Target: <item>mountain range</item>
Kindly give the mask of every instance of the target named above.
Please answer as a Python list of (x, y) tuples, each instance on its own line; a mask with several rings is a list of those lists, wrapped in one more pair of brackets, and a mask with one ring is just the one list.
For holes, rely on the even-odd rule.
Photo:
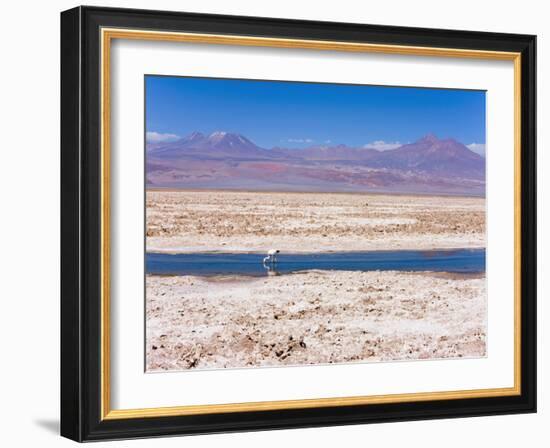
[(260, 147), (246, 137), (240, 134), (218, 131), (208, 135), (196, 132), (176, 141), (160, 143), (146, 143), (146, 182), (148, 188), (194, 188), (290, 191), (381, 192), (431, 194), (449, 194), (485, 196), (485, 159), (454, 139), (439, 139), (431, 133), (414, 142), (389, 150), (381, 151), (369, 148), (356, 148), (343, 145), (327, 146), (312, 146), (301, 149), (294, 149), (278, 147), (268, 149)]

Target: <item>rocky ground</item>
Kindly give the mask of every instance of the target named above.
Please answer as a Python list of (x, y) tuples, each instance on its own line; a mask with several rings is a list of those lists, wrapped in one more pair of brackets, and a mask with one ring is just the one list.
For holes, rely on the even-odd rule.
[(202, 191), (147, 191), (147, 250), (159, 252), (195, 252), (199, 251), (264, 252), (271, 248), (292, 252), (312, 252), (358, 250), (435, 249), (485, 247), (485, 199), (468, 197), (416, 196), (333, 193), (289, 193)]
[(273, 366), (355, 362), (477, 357), (486, 356), (486, 285), (484, 275), (464, 276), (441, 273), (310, 271), (288, 275), (257, 278), (235, 277), (217, 278), (148, 276), (146, 311), (146, 363), (147, 371)]

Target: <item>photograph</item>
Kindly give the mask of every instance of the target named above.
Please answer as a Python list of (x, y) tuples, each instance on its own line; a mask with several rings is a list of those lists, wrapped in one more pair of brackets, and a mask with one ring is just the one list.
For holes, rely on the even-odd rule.
[(145, 168), (145, 372), (197, 370), (480, 358), (487, 357), (488, 320), (486, 277), (486, 91), (479, 90), (174, 76), (145, 74), (144, 148)]

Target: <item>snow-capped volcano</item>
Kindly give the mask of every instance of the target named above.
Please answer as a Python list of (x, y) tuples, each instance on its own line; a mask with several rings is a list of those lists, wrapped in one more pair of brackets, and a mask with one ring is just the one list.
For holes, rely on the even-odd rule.
[(208, 158), (225, 157), (225, 158), (244, 157), (269, 157), (269, 151), (259, 147), (247, 138), (239, 134), (222, 131), (217, 131), (207, 135), (198, 132), (194, 132), (177, 141), (157, 146), (154, 152), (154, 156), (160, 158), (171, 158), (184, 157), (192, 155), (198, 156), (201, 155)]
[(246, 148), (253, 149), (259, 148), (255, 144), (245, 137), (239, 134), (225, 132), (223, 131), (216, 131), (206, 137), (205, 142), (215, 147), (224, 148), (238, 148), (242, 149)]

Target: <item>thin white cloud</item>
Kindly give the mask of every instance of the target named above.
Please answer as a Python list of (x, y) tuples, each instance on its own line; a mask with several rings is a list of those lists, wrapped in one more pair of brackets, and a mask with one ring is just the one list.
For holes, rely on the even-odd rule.
[(482, 143), (472, 143), (468, 145), (465, 145), (472, 151), (484, 157), (485, 157), (486, 145)]
[(397, 141), (393, 142), (386, 142), (382, 140), (378, 140), (366, 144), (362, 147), (370, 149), (375, 149), (379, 151), (384, 151), (394, 149), (399, 147), (403, 144)]
[(313, 139), (309, 138), (291, 138), (287, 139), (287, 142), (292, 143), (313, 143), (314, 141)]
[(175, 134), (165, 133), (160, 133), (152, 131), (146, 133), (146, 138), (147, 142), (154, 143), (156, 143), (174, 141), (180, 138), (179, 136)]

